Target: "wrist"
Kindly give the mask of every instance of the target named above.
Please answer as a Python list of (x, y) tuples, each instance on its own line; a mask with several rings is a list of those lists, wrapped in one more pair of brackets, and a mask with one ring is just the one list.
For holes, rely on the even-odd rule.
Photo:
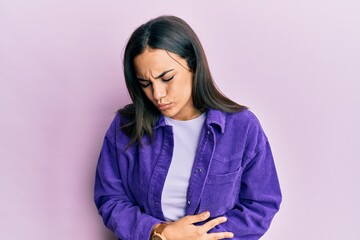
[(156, 224), (153, 228), (151, 233), (150, 240), (166, 240), (166, 238), (163, 234), (163, 231), (166, 225), (165, 223), (158, 223), (160, 224)]

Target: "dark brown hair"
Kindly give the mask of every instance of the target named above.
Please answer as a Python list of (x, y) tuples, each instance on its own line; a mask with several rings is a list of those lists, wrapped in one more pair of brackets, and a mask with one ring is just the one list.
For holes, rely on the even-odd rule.
[(229, 99), (220, 92), (214, 83), (203, 48), (197, 36), (191, 27), (183, 20), (174, 16), (161, 16), (147, 22), (136, 29), (131, 36), (126, 46), (123, 60), (126, 85), (133, 103), (117, 111), (126, 119), (126, 123), (122, 123), (122, 129), (131, 139), (129, 145), (136, 143), (140, 143), (140, 140), (144, 134), (149, 134), (152, 138), (152, 129), (159, 119), (161, 113), (145, 95), (137, 79), (134, 64), (134, 58), (143, 52), (146, 47), (157, 49), (162, 49), (177, 54), (186, 60), (189, 68), (194, 74), (192, 93), (193, 102), (195, 107), (202, 112), (208, 109), (216, 109), (228, 112), (236, 112), (246, 109), (246, 107), (238, 104)]

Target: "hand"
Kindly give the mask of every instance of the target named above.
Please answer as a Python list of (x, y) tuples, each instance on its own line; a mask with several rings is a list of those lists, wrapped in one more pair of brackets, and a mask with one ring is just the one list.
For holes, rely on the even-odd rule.
[(210, 230), (216, 226), (227, 221), (226, 217), (219, 217), (211, 220), (200, 226), (193, 225), (195, 223), (204, 221), (210, 217), (210, 213), (207, 211), (196, 215), (189, 215), (182, 218), (174, 222), (167, 223), (162, 233), (166, 238), (168, 240), (215, 240), (227, 238), (233, 238), (233, 232), (228, 232), (206, 233)]

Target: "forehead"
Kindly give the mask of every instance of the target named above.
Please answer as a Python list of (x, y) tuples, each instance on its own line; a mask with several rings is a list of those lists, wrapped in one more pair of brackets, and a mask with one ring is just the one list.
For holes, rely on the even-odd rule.
[[(171, 68), (176, 68), (176, 61), (173, 60), (164, 49), (156, 49), (146, 48), (141, 54), (135, 57), (134, 61), (134, 65), (137, 73), (142, 74), (155, 74), (160, 73)], [(181, 58), (181, 57), (174, 53), (168, 53), (171, 54), (176, 58)]]

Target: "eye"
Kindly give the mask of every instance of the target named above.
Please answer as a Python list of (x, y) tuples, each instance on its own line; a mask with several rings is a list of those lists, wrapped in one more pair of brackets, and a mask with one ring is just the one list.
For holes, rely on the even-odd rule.
[(138, 81), (141, 87), (144, 88), (145, 88), (151, 85), (152, 84), (151, 81), (145, 79), (139, 78), (138, 77)]
[(152, 83), (149, 81), (144, 82), (146, 81), (142, 81), (140, 84), (141, 87), (144, 88), (145, 88), (151, 85)]
[(171, 80), (175, 77), (173, 76), (167, 79), (163, 79), (164, 82), (172, 81)]

